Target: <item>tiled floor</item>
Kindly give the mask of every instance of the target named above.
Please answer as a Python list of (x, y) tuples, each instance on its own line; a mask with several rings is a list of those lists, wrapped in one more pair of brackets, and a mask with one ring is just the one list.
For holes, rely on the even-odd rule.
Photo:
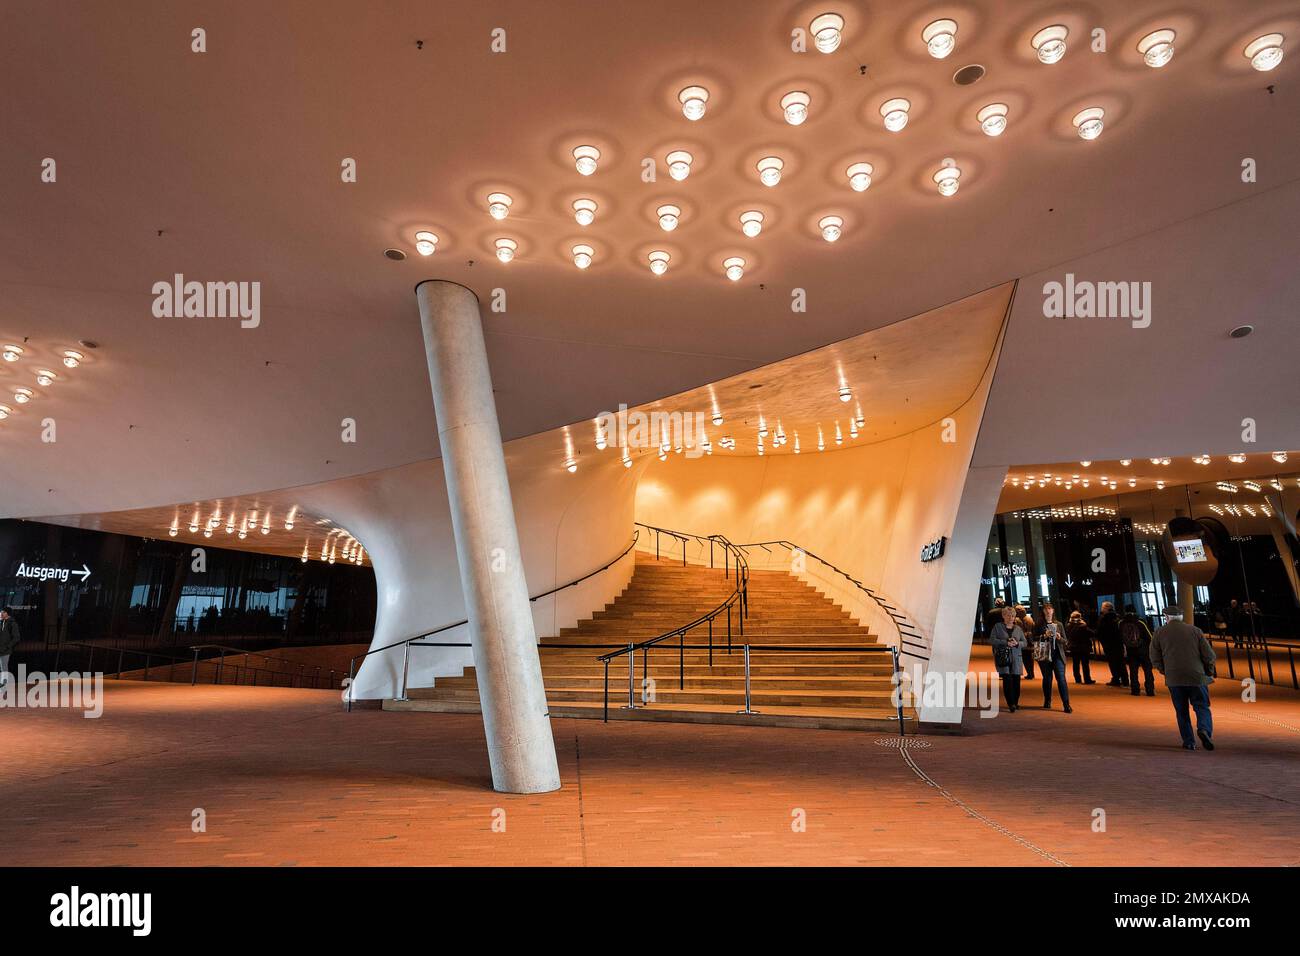
[[(71, 711), (0, 709), (0, 840), (5, 864), (297, 864), (592, 864), (899, 864), (903, 865), (1298, 864), (1300, 856), (1300, 694), (1262, 687), (1259, 702), (1246, 705), (1224, 681), (1215, 685), (1216, 753), (1181, 751), (1167, 697), (1139, 698), (1100, 685), (1076, 691), (1074, 715), (1030, 709), (984, 721), (968, 715), (969, 736), (926, 736), (924, 748), (907, 751), (917, 769), (878, 735), (833, 731), (553, 720), (564, 786), (559, 793), (527, 798), (492, 793), (479, 717), (341, 710), (337, 692), (125, 683), (109, 684), (104, 717), (90, 721)], [(191, 831), (197, 808), (206, 814), (206, 833)], [(1093, 830), (1097, 810), (1105, 812), (1105, 832)], [(1022, 703), (1042, 702), (1029, 686)]]

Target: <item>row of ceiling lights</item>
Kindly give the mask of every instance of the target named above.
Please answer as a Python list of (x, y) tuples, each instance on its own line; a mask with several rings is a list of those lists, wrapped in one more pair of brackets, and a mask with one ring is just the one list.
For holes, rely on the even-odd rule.
[[(25, 351), (24, 347), (14, 344), (6, 344), (0, 348), (0, 359), (7, 363), (17, 363), (22, 361)], [(59, 375), (51, 369), (39, 366), (34, 373), (35, 383), (40, 387), (49, 387), (58, 380)], [(69, 369), (76, 369), (84, 359), (83, 353), (73, 349), (64, 349), (62, 353), (62, 363)], [(32, 388), (25, 386), (15, 386), (12, 399), (18, 404), (28, 404), (36, 395)], [(13, 408), (0, 402), (0, 421), (7, 418), (13, 413)]]
[[(319, 559), (333, 564), (339, 556), (351, 563), (363, 565), (365, 557), (365, 548), (345, 528), (335, 527), (326, 534), (320, 548)], [(257, 509), (249, 510), (237, 524), (233, 508), (224, 515), (224, 532), (244, 541), (253, 531), (268, 536), (272, 530), (272, 513), (270, 508), (260, 515)], [(216, 531), (223, 528), (222, 504), (218, 502), (207, 519), (201, 522), (199, 510), (196, 506), (187, 529), (192, 534), (202, 533), (204, 538), (212, 538)], [(285, 531), (293, 531), (298, 515), (298, 509), (295, 505), (287, 514), (282, 523)], [(177, 537), (180, 531), (180, 520), (178, 512), (167, 530), (170, 537)], [(304, 539), (301, 559), (305, 564), (310, 558), (310, 537)], [(330, 525), (329, 519), (321, 519), (318, 524)]]

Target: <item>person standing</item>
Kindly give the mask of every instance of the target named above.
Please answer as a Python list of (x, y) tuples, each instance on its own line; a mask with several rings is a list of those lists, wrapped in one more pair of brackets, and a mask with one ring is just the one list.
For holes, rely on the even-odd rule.
[(1042, 673), (1042, 685), (1044, 700), (1043, 709), (1051, 709), (1053, 676), (1055, 677), (1065, 713), (1072, 713), (1066, 681), (1066, 670), (1065, 661), (1067, 645), (1066, 629), (1055, 617), (1055, 607), (1050, 601), (1042, 604), (1042, 618), (1035, 630), (1035, 643), (1034, 654), (1039, 660)]
[(5, 683), (9, 680), (9, 664), (11, 655), (21, 639), (20, 633), (16, 620), (13, 619), (11, 609), (8, 605), (0, 609), (0, 684)]
[(1074, 680), (1075, 684), (1096, 684), (1090, 673), (1090, 661), (1095, 633), (1087, 625), (1080, 611), (1074, 609), (1066, 626), (1070, 652), (1072, 658)]
[(1215, 654), (1209, 642), (1198, 628), (1184, 622), (1181, 608), (1171, 605), (1165, 611), (1167, 622), (1157, 630), (1151, 641), (1150, 655), (1153, 665), (1163, 675), (1175, 710), (1177, 723), (1184, 749), (1197, 750), (1188, 707), (1195, 711), (1196, 733), (1207, 752), (1214, 750), (1211, 706), (1208, 685), (1215, 680)]
[(1107, 686), (1128, 687), (1127, 673), (1124, 663), (1124, 649), (1119, 627), (1119, 618), (1111, 601), (1105, 601), (1101, 606), (1101, 614), (1098, 621), (1096, 632), (1106, 658), (1111, 674), (1111, 678)]
[(1015, 608), (1006, 605), (1003, 609), (1002, 619), (994, 627), (990, 637), (990, 643), (993, 649), (996, 670), (1001, 677), (1008, 710), (1013, 713), (1018, 709), (1019, 703), (1021, 674), (1023, 669), (1023, 650), (1026, 640), (1023, 630), (1016, 624)]
[[(1016, 622), (1027, 640), (1034, 632), (1034, 621), (1023, 605), (1017, 604), (1014, 607)], [(1023, 658), (1026, 678), (1031, 680), (1035, 677), (1034, 661), (1031, 653), (1022, 645), (1024, 649)]]
[(1132, 696), (1140, 696), (1139, 677), (1139, 668), (1145, 671), (1145, 687), (1147, 696), (1154, 697), (1154, 678), (1150, 656), (1151, 634), (1145, 622), (1138, 618), (1135, 607), (1128, 604), (1119, 625), (1120, 632), (1126, 656), (1130, 688)]

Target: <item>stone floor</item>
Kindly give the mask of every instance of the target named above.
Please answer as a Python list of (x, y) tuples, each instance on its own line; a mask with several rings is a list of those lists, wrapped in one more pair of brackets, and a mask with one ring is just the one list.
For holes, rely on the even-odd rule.
[[(1296, 865), (1300, 856), (1300, 693), (1261, 687), (1259, 703), (1241, 703), (1239, 688), (1215, 684), (1216, 752), (1181, 751), (1167, 697), (1140, 698), (1100, 685), (1076, 690), (1073, 715), (1029, 709), (987, 720), (968, 713), (966, 736), (929, 736), (904, 752), (893, 738), (852, 732), (554, 719), (553, 724), (564, 787), (556, 794), (523, 798), (492, 793), (479, 717), (341, 710), (337, 692), (110, 682), (103, 718), (91, 721), (72, 711), (0, 709), (0, 845), (5, 865), (352, 865), (375, 864), (463, 865), (862, 864), (931, 865)], [(191, 832), (193, 813), (203, 809), (207, 832)], [(1042, 703), (1036, 689), (1027, 687), (1022, 704)], [(1098, 810), (1105, 813), (1105, 832), (1093, 830)]]

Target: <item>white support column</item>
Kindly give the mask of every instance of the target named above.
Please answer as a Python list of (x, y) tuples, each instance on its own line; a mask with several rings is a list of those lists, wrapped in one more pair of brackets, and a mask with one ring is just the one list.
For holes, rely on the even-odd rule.
[(454, 282), (427, 279), (416, 287), (453, 526), (494, 788), (505, 793), (537, 793), (559, 789), (560, 781), (529, 600), (485, 348), (478, 299), (472, 291)]

